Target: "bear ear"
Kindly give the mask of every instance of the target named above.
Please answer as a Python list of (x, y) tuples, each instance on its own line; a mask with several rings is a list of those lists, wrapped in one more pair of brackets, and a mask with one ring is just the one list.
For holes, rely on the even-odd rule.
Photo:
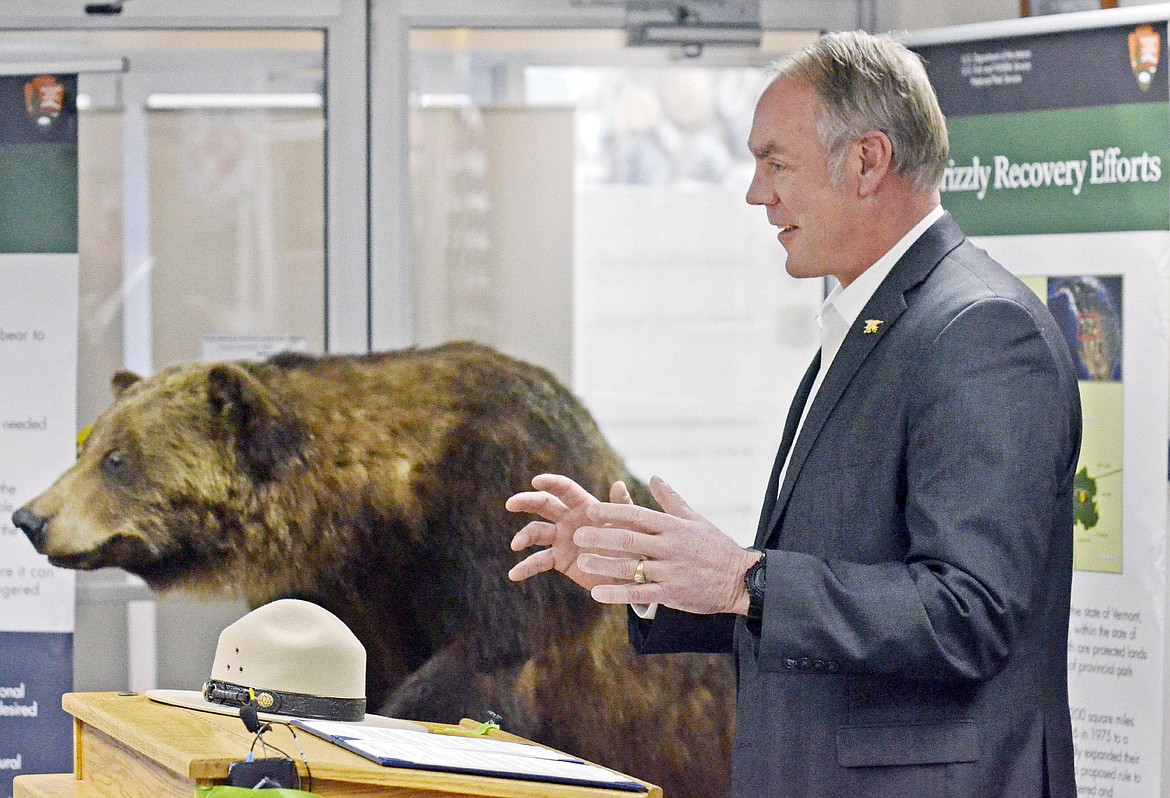
[(242, 465), (257, 479), (264, 480), (271, 478), (282, 463), (296, 457), (301, 445), (303, 434), (295, 418), (283, 410), (274, 399), (271, 391), (261, 381), (237, 365), (223, 363), (212, 366), (208, 373), (208, 401), (211, 414), (225, 423)]
[(123, 370), (117, 370), (111, 379), (111, 387), (115, 400), (119, 400), (131, 386), (140, 381), (142, 377), (134, 372)]

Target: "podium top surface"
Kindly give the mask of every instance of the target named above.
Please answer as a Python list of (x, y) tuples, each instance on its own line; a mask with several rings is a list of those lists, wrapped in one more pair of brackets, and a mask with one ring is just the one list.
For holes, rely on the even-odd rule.
[[(61, 704), (79, 723), (97, 730), (176, 775), (200, 783), (222, 783), (226, 778), (230, 763), (244, 759), (255, 740), (238, 716), (214, 714), (155, 702), (141, 694), (99, 693), (66, 693)], [(294, 760), (305, 776), (297, 745), (298, 741), (308, 762), (314, 782), (330, 781), (383, 786), (453, 795), (510, 798), (628, 798), (639, 795), (661, 798), (661, 788), (647, 784), (649, 793), (635, 793), (619, 790), (382, 766), (301, 730), (294, 740), (288, 726), (276, 725), (263, 736), (270, 746), (267, 755), (259, 743), (255, 744), (255, 756), (280, 755), (270, 749), (277, 747)], [(496, 739), (528, 742), (507, 733), (492, 731), (488, 735)], [(442, 727), (446, 724), (422, 723), (429, 728)]]

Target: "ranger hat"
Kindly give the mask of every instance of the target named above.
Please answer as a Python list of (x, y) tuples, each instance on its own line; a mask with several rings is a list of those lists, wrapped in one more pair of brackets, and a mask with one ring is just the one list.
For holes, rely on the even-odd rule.
[(254, 701), (258, 719), (265, 722), (288, 722), (295, 719), (319, 719), (375, 726), (422, 729), (418, 724), (366, 713), (365, 682), (366, 653), (363, 645), (345, 624), (332, 613), (313, 603), (294, 599), (281, 599), (257, 608), (224, 629), (220, 634), (211, 674), (201, 691), (158, 689), (146, 691), (147, 697), (157, 702), (233, 716)]

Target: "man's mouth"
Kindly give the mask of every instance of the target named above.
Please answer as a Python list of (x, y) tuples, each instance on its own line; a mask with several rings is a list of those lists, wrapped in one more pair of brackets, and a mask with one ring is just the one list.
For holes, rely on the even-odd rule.
[(796, 225), (777, 225), (778, 235), (783, 235), (796, 229)]

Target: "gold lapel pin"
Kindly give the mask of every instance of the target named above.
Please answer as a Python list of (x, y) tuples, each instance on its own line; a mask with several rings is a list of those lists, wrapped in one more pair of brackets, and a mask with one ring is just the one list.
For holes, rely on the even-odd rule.
[(864, 334), (873, 334), (878, 332), (879, 326), (883, 323), (882, 320), (876, 319), (866, 319), (863, 331)]

